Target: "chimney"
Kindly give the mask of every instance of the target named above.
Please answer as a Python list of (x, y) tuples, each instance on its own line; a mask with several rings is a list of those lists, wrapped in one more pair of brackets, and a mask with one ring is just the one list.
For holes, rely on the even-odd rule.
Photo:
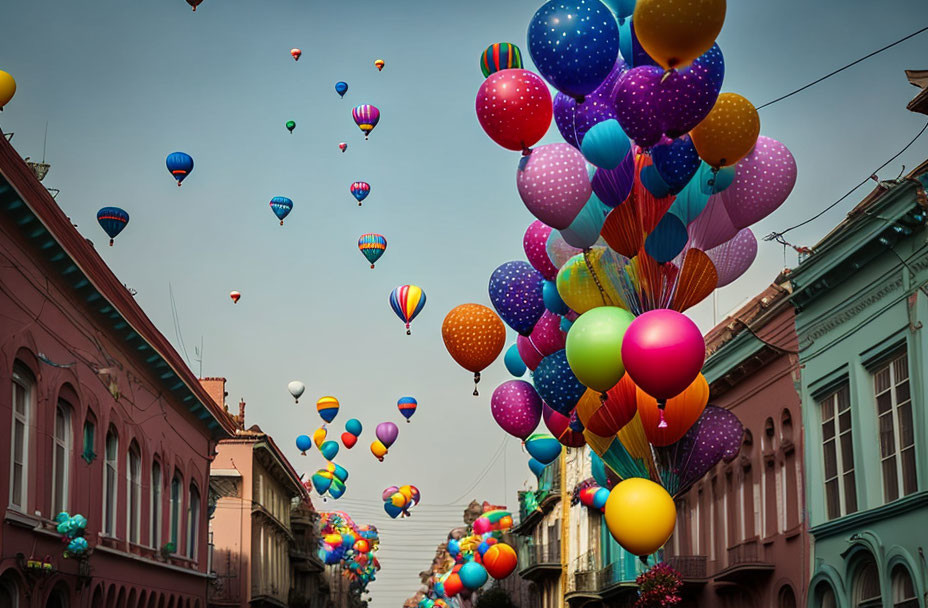
[(246, 403), (244, 399), (240, 399), (239, 408), (238, 422), (241, 429), (245, 429), (245, 411)]
[(199, 379), (201, 385), (211, 397), (215, 404), (226, 410), (225, 401), (227, 394), (225, 390), (226, 379), (222, 377), (208, 377)]

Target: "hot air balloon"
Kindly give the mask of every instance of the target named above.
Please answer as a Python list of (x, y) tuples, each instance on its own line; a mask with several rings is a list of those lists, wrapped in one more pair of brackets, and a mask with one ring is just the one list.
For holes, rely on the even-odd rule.
[(114, 239), (125, 227), (129, 220), (129, 216), (127, 212), (120, 208), (116, 207), (104, 207), (97, 212), (97, 221), (110, 238), (109, 244), (111, 247), (114, 243)]
[(485, 78), (489, 77), (492, 74), (504, 69), (521, 69), (523, 66), (520, 48), (513, 44), (504, 42), (491, 45), (482, 53), (480, 60), (480, 66)]
[(233, 302), (233, 303), (237, 303), (241, 297), (241, 293), (238, 291), (232, 290), (229, 295)]
[(3, 107), (12, 99), (16, 91), (16, 83), (14, 78), (7, 72), (0, 70), (0, 111), (2, 111)]
[(352, 111), (352, 115), (355, 122), (365, 135), (365, 139), (368, 139), (370, 132), (375, 128), (379, 121), (380, 117), (380, 112), (378, 108), (369, 104), (363, 104), (355, 107)]
[(376, 59), (374, 62), (375, 67), (380, 71), (385, 67), (385, 61), (381, 59)]
[(352, 184), (350, 188), (351, 194), (355, 197), (358, 202), (358, 206), (361, 206), (362, 201), (370, 194), (371, 187), (367, 182), (357, 181)]
[(280, 225), (283, 226), (283, 220), (292, 211), (293, 204), (292, 200), (286, 197), (276, 196), (271, 199), (269, 205), (274, 213), (280, 221)]
[(298, 403), (298, 399), (304, 392), (306, 387), (303, 382), (297, 381), (291, 381), (288, 385), (288, 390), (295, 399), (295, 403)]
[(296, 126), (296, 125), (295, 121), (290, 120), (285, 123), (285, 126), (288, 131), (292, 134)]
[(203, 0), (186, 0), (186, 1), (192, 8), (195, 13), (196, 10), (198, 5), (202, 3)]
[(344, 142), (340, 142), (338, 146), (342, 153), (343, 153), (347, 150), (348, 146), (348, 144)]
[(318, 413), (323, 420), (328, 423), (332, 422), (337, 415), (340, 406), (337, 398), (330, 396), (326, 396), (319, 399), (316, 405)]
[(407, 423), (409, 423), (410, 419), (417, 409), (417, 401), (414, 397), (410, 397), (401, 397), (396, 404), (400, 412), (406, 419)]
[(382, 235), (373, 233), (364, 234), (359, 238), (358, 247), (361, 252), (367, 259), (370, 263), (371, 270), (375, 267), (375, 262), (384, 254), (387, 244), (386, 238)]
[(335, 84), (335, 90), (342, 99), (347, 92), (349, 87), (347, 82), (340, 81)]
[(293, 57), (295, 61), (298, 61), (302, 53), (302, 51), (298, 48), (292, 48), (290, 52), (291, 56)]
[(413, 285), (403, 285), (394, 289), (390, 294), (389, 301), (392, 308), (395, 313), (406, 325), (407, 335), (411, 335), (410, 324), (415, 317), (421, 312), (426, 302), (426, 294), (420, 287)]
[(194, 162), (191, 156), (182, 152), (176, 152), (169, 154), (166, 160), (167, 168), (175, 178), (178, 186), (181, 186), (182, 181), (191, 173), (194, 167)]

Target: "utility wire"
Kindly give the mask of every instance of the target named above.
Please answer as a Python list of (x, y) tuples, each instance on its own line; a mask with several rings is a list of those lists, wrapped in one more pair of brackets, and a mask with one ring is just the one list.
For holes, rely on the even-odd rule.
[(759, 110), (786, 99), (807, 89), (845, 70), (874, 56), (898, 45), (928, 30), (927, 26), (864, 56), (815, 80), (797, 89), (757, 107), (758, 111)]

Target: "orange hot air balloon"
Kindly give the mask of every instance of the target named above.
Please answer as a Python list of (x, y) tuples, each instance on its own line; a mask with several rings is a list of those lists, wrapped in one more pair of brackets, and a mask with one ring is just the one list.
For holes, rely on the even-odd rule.
[(233, 303), (237, 303), (241, 297), (241, 293), (238, 291), (231, 291), (229, 295), (233, 302)]
[(639, 388), (637, 390), (637, 410), (646, 436), (649, 442), (656, 446), (666, 446), (679, 441), (700, 417), (708, 402), (709, 396), (709, 385), (703, 375), (699, 374), (689, 387), (675, 397), (668, 399), (662, 411), (656, 399)]
[(750, 101), (737, 93), (722, 93), (718, 97), (714, 106), (705, 119), (690, 132), (693, 143), (701, 159), (716, 169), (723, 167), (734, 165), (751, 151), (755, 145), (760, 131), (760, 120), (756, 109)]
[(470, 303), (460, 305), (451, 310), (445, 318), (442, 325), (442, 337), (448, 351), (452, 357), (460, 366), (474, 373), (475, 388), (474, 395), (479, 395), (476, 386), (480, 379), (480, 372), (492, 363), (500, 355), (505, 343), (506, 333), (504, 323), (494, 311), (483, 305)]
[(295, 61), (298, 61), (302, 53), (302, 51), (298, 48), (292, 48), (290, 52), (291, 56), (293, 57)]
[(384, 68), (385, 64), (384, 60), (380, 59), (376, 59), (374, 63), (375, 67), (377, 67), (378, 71), (382, 71), (383, 67)]
[(610, 437), (614, 435), (632, 419), (637, 411), (637, 393), (638, 389), (627, 372), (620, 381), (605, 393), (605, 400), (601, 393), (588, 389), (577, 405), (577, 414), (586, 429), (601, 437)]
[(384, 456), (388, 453), (386, 446), (378, 439), (371, 443), (370, 450), (372, 451), (370, 452), (382, 462), (384, 460)]

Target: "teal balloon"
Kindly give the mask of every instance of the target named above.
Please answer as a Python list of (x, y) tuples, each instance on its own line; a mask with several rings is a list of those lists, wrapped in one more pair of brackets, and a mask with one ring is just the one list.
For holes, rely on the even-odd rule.
[(609, 487), (609, 482), (607, 473), (605, 468), (605, 464), (598, 454), (591, 450), (590, 452), (591, 456), (591, 464), (592, 476), (596, 483), (603, 487)]
[(617, 120), (611, 118), (595, 124), (584, 136), (581, 145), (581, 151), (586, 160), (598, 167), (608, 170), (616, 169), (625, 158), (630, 150), (631, 142), (619, 124)]
[(614, 14), (617, 18), (622, 19), (629, 17), (633, 15), (636, 3), (636, 0), (601, 0)]
[(563, 300), (558, 292), (555, 281), (546, 281), (543, 285), (543, 299), (546, 309), (554, 314), (563, 315), (568, 313), (570, 309)]
[(588, 249), (599, 239), (601, 230), (607, 216), (611, 209), (601, 202), (594, 193), (568, 227), (559, 231), (561, 236), (568, 245), (581, 249)]
[(329, 487), (328, 491), (330, 496), (334, 499), (338, 499), (345, 493), (346, 489), (346, 485), (338, 479), (333, 479), (332, 483)]
[(688, 225), (696, 219), (702, 212), (708, 204), (710, 194), (704, 191), (705, 183), (700, 172), (697, 172), (697, 174), (676, 196), (674, 202), (666, 214), (676, 216), (684, 225)]
[(331, 463), (335, 469), (333, 473), (334, 477), (344, 483), (347, 481), (349, 474), (347, 470), (343, 467), (335, 463)]
[(604, 306), (592, 309), (579, 316), (571, 327), (566, 339), (566, 349), (567, 361), (578, 380), (590, 389), (601, 392), (605, 392), (617, 384), (626, 372), (621, 356), (623, 338), (628, 327), (635, 319), (633, 314), (621, 308), (612, 306)]
[(331, 477), (324, 476), (318, 472), (313, 475), (311, 479), (313, 486), (320, 495), (324, 494), (329, 488), (333, 481)]
[(483, 586), (488, 581), (488, 574), (486, 569), (480, 564), (475, 561), (471, 561), (464, 564), (458, 573), (462, 584), (468, 589), (475, 590)]
[(528, 465), (531, 471), (536, 477), (536, 478), (540, 478), (544, 471), (547, 466), (533, 458), (529, 458)]
[(305, 435), (299, 435), (296, 439), (296, 446), (300, 451), (304, 453), (311, 448), (313, 444), (312, 440), (309, 436)]
[(345, 431), (357, 437), (361, 436), (362, 431), (362, 425), (360, 421), (353, 418), (348, 420), (345, 424)]
[(596, 490), (593, 497), (592, 506), (597, 509), (603, 509), (609, 497), (610, 491), (604, 487), (600, 487), (600, 488)]
[(525, 373), (527, 369), (526, 365), (522, 360), (516, 344), (512, 344), (506, 352), (504, 358), (504, 363), (507, 370), (511, 374), (516, 377), (522, 377)]
[(322, 443), (320, 447), (320, 451), (326, 460), (332, 461), (336, 456), (339, 450), (339, 444), (334, 441), (327, 441)]
[(574, 323), (565, 317), (560, 320), (560, 330), (565, 333), (568, 333), (573, 324)]
[(562, 445), (556, 438), (549, 434), (533, 434), (525, 440), (525, 447), (529, 454), (537, 461), (546, 467), (559, 457), (562, 449)]
[(662, 198), (670, 195), (671, 191), (670, 187), (663, 179), (653, 165), (649, 165), (641, 170), (640, 175), (641, 184), (654, 196), (658, 198)]
[(645, 251), (656, 261), (662, 264), (673, 260), (684, 248), (689, 238), (686, 227), (679, 218), (672, 214), (665, 214), (655, 228), (647, 237), (645, 241)]
[(713, 175), (711, 169), (707, 164), (703, 163), (701, 170), (704, 166), (709, 168), (708, 175), (704, 177), (702, 182), (703, 186), (703, 191), (709, 194), (716, 194), (725, 190), (732, 184), (736, 173), (735, 166), (731, 166), (720, 169)]

